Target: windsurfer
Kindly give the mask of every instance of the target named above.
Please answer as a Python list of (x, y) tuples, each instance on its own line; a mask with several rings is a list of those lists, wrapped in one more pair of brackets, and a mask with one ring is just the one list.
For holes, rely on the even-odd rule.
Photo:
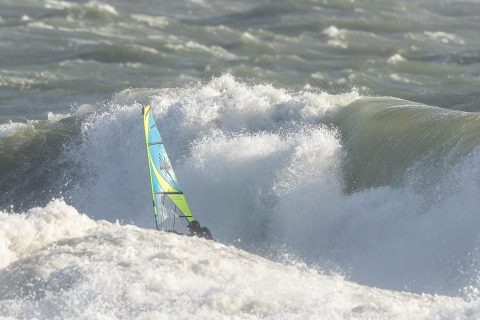
[[(199, 222), (193, 219), (187, 202), (174, 173), (159, 131), (154, 120), (151, 106), (147, 105), (142, 109), (144, 126), (147, 159), (150, 177), (150, 186), (153, 204), (153, 208), (157, 230), (163, 230), (166, 225), (165, 220), (168, 219), (168, 212), (173, 213), (173, 230), (166, 230), (169, 232), (181, 234), (175, 230), (175, 216), (184, 218), (189, 222), (188, 226), (189, 236), (196, 236), (212, 240), (213, 238), (209, 229), (201, 226)], [(163, 215), (167, 212), (167, 216)]]
[(196, 220), (192, 220), (187, 226), (188, 229), (190, 233), (189, 235), (192, 236), (196, 236), (211, 240), (213, 239), (212, 235), (210, 231), (207, 227), (201, 227), (200, 223)]

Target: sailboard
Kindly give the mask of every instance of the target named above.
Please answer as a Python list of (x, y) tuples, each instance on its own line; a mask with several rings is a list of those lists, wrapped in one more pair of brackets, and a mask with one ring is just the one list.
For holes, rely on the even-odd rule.
[(175, 175), (160, 134), (154, 119), (151, 105), (147, 105), (142, 108), (147, 158), (149, 171), (151, 192), (156, 228), (160, 230), (175, 230), (181, 225), (185, 226), (194, 219), (193, 218), (184, 194)]

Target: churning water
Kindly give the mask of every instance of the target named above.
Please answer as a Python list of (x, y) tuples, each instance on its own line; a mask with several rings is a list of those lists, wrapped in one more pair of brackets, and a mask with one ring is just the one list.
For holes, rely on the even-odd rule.
[[(118, 1), (4, 1), (0, 2), (0, 241), (0, 316), (9, 319), (95, 318), (110, 319), (185, 319), (193, 317), (209, 319), (305, 318), (346, 319), (474, 319), (479, 317), (480, 225), (480, 115), (480, 43), (480, 2), (476, 1), (283, 1)], [(144, 148), (141, 105), (151, 103), (169, 155), (194, 215), (211, 229), (218, 243), (147, 230), (154, 228)]]

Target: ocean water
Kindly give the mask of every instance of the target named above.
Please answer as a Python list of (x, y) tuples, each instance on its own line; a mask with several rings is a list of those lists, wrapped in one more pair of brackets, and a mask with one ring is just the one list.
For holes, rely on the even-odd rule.
[[(56, 1), (2, 0), (0, 8), (0, 318), (15, 319), (235, 319), (480, 319), (480, 196), (480, 90), (480, 2), (443, 0), (405, 1), (203, 1)], [(150, 103), (176, 173), (195, 217), (212, 230), (215, 242), (154, 231), (140, 111), (144, 103)]]

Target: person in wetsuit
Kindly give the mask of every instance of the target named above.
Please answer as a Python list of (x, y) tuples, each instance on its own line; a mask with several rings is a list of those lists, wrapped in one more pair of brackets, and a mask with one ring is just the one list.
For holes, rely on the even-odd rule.
[(201, 227), (200, 223), (196, 220), (192, 220), (187, 226), (188, 229), (190, 233), (189, 236), (194, 236), (201, 237), (206, 239), (211, 240), (213, 239), (212, 235), (210, 231), (207, 227)]
[(212, 234), (211, 234), (210, 230), (206, 227), (202, 227), (201, 230), (201, 234), (200, 236), (208, 240), (213, 240)]

